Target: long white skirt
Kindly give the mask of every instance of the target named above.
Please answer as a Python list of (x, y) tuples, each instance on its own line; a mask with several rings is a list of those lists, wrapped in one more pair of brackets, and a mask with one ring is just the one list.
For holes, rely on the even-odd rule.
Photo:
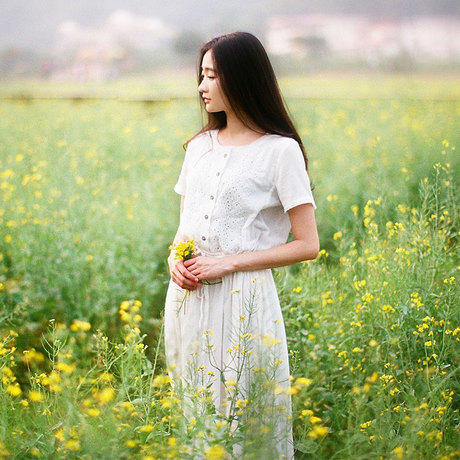
[[(171, 281), (168, 290), (165, 307), (165, 344), (167, 364), (171, 377), (194, 386), (209, 385), (216, 410), (225, 416), (238, 412), (235, 407), (245, 407), (258, 418), (258, 423), (272, 425), (275, 451), (272, 458), (293, 458), (293, 452), (288, 353), (283, 318), (271, 270), (260, 270), (248, 272), (237, 272), (224, 277), (220, 284), (204, 285), (193, 291), (185, 291)], [(254, 397), (258, 398), (257, 410), (249, 405), (254, 402)], [(263, 404), (264, 411), (259, 410)]]

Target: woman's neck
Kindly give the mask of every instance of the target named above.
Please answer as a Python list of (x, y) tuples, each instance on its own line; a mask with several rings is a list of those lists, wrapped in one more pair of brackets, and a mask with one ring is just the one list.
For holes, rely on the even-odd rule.
[(226, 112), (226, 119), (227, 123), (226, 126), (219, 131), (219, 142), (224, 145), (241, 145), (248, 144), (265, 134), (261, 129), (256, 126), (247, 125), (242, 122), (241, 119), (236, 116), (234, 112)]

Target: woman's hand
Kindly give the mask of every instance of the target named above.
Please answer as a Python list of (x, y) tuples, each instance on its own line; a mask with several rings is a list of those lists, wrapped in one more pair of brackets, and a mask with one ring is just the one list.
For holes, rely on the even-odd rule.
[(174, 259), (174, 254), (171, 254), (168, 258), (168, 262), (170, 274), (173, 281), (179, 286), (184, 289), (192, 291), (196, 289), (200, 285), (198, 277), (190, 272), (184, 265), (184, 260)]
[(216, 257), (202, 256), (198, 255), (188, 260), (184, 261), (184, 266), (189, 272), (200, 280), (210, 280), (222, 277), (234, 271), (231, 256)]

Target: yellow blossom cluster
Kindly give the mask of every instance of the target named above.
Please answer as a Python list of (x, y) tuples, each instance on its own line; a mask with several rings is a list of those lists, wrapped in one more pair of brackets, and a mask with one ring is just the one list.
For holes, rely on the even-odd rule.
[(81, 332), (86, 332), (90, 330), (91, 329), (91, 325), (89, 322), (80, 320), (74, 320), (70, 326), (70, 330), (74, 332), (83, 331)]
[(142, 317), (139, 313), (140, 309), (142, 306), (142, 302), (138, 300), (130, 300), (128, 301), (124, 301), (120, 304), (119, 309), (119, 314), (120, 318), (123, 322), (128, 323), (131, 325), (138, 325), (142, 321)]
[(195, 252), (195, 241), (192, 239), (188, 239), (187, 241), (174, 244), (169, 247), (169, 250), (174, 251), (174, 259), (179, 260), (186, 260), (191, 259)]

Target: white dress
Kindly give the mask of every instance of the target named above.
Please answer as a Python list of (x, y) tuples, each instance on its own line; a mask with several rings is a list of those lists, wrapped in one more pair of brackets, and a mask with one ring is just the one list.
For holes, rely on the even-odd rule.
[[(283, 416), (275, 430), (279, 458), (293, 458), (290, 413), (288, 353), (283, 319), (271, 269), (233, 273), (222, 278), (218, 284), (204, 285), (191, 292), (185, 291), (171, 281), (168, 290), (165, 307), (165, 343), (167, 364), (172, 377), (180, 377), (193, 385), (200, 386), (209, 383), (217, 409), (228, 414), (232, 398), (245, 402), (261, 369), (273, 369), (272, 377), (276, 383), (273, 393), (272, 411)], [(198, 252), (204, 255), (230, 255), (275, 247), (285, 243), (290, 231), (290, 222), (286, 211), (301, 204), (310, 203), (316, 208), (299, 143), (290, 138), (268, 134), (245, 146), (221, 146), (217, 139), (217, 130), (211, 130), (198, 136), (189, 143), (180, 175), (174, 190), (185, 197), (179, 232), (183, 239), (195, 239)]]

